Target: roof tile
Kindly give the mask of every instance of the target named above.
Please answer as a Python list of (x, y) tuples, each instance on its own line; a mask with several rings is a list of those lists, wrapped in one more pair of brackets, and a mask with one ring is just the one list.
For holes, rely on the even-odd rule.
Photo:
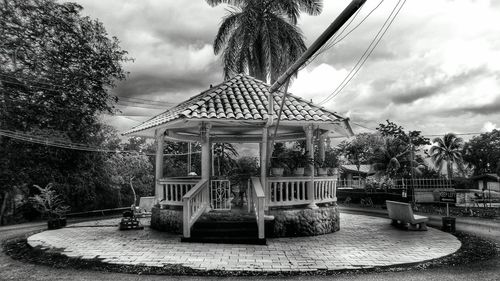
[[(177, 119), (189, 119), (194, 118), (209, 119), (234, 119), (239, 120), (248, 119), (264, 121), (268, 119), (268, 100), (267, 100), (269, 85), (250, 76), (244, 74), (240, 74), (193, 97), (133, 128), (123, 134), (130, 134), (158, 126)], [(344, 118), (334, 113), (319, 107), (294, 95), (288, 94), (283, 109), (281, 120), (293, 120), (297, 121), (306, 120), (333, 122)], [(276, 118), (279, 111), (283, 96), (283, 92), (278, 92), (274, 94), (274, 110), (273, 114)]]

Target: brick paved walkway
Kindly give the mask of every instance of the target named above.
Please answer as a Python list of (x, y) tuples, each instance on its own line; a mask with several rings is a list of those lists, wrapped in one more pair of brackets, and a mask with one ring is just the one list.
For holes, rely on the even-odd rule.
[(178, 236), (156, 231), (147, 227), (143, 230), (131, 231), (119, 231), (116, 225), (118, 220), (111, 220), (89, 223), (82, 223), (58, 230), (41, 232), (28, 238), (28, 243), (32, 246), (64, 249), (63, 254), (72, 257), (80, 257), (84, 259), (101, 258), (107, 263), (158, 266), (169, 264), (178, 264), (197, 269), (204, 269), (260, 271), (311, 271), (325, 269), (333, 270), (375, 267), (418, 262), (438, 258), (452, 253), (458, 250), (462, 244), (453, 236), (432, 228), (425, 232), (414, 232), (395, 229), (390, 225), (390, 220), (359, 215), (341, 214), (341, 230), (336, 233), (311, 237), (268, 239), (268, 246), (219, 244), (181, 243)]

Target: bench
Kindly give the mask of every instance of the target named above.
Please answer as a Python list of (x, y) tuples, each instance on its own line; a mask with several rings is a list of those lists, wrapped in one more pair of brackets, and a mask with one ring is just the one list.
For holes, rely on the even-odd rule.
[(411, 230), (427, 230), (426, 222), (430, 219), (424, 216), (414, 215), (410, 204), (401, 202), (391, 201), (387, 200), (386, 202), (389, 218), (392, 219), (392, 225), (399, 226), (407, 227)]

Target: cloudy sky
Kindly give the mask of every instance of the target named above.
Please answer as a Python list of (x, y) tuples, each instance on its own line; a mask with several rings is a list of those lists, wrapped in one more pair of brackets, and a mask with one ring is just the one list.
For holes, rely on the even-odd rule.
[[(323, 106), (349, 117), (355, 122), (372, 129), (388, 118), (408, 129), (420, 130), (425, 134), (484, 132), (500, 127), (500, 0), (408, 0), (392, 25), (364, 65), (344, 89)], [(223, 80), (220, 59), (213, 54), (212, 43), (222, 18), (227, 12), (227, 6), (210, 7), (204, 0), (177, 1), (169, 0), (77, 0), (84, 8), (83, 13), (102, 21), (110, 34), (119, 38), (122, 46), (134, 60), (125, 66), (130, 73), (128, 80), (120, 83), (114, 91), (115, 95), (161, 101), (166, 105), (179, 102)], [(362, 55), (398, 1), (385, 0), (360, 26), (335, 46), (324, 52), (299, 73), (291, 88), (292, 93), (320, 103), (337, 88)], [(324, 11), (318, 16), (302, 15), (299, 25), (305, 36), (307, 45), (311, 44), (351, 0), (324, 0)], [(105, 117), (105, 121), (112, 123), (120, 130), (125, 130), (161, 110), (127, 106), (122, 108), (123, 116)], [(382, 0), (368, 0), (347, 30), (357, 25)], [(367, 130), (360, 127), (353, 127), (359, 133)]]

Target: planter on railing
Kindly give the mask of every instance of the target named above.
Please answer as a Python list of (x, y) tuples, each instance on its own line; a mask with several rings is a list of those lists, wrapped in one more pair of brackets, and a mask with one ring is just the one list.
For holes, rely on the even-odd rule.
[(183, 232), (184, 238), (190, 238), (190, 231), (192, 226), (196, 221), (205, 211), (209, 206), (209, 179), (202, 179), (188, 192), (183, 196)]
[(156, 190), (155, 196), (160, 205), (181, 206), (183, 205), (182, 197), (194, 187), (200, 180), (199, 178), (165, 178), (158, 181), (160, 183), (159, 190)]
[(260, 179), (256, 177), (252, 177), (249, 181), (249, 189), (248, 202), (249, 208), (253, 205), (253, 210), (255, 214), (258, 227), (258, 239), (264, 239), (265, 232), (264, 225), (264, 214), (265, 194), (261, 184)]

